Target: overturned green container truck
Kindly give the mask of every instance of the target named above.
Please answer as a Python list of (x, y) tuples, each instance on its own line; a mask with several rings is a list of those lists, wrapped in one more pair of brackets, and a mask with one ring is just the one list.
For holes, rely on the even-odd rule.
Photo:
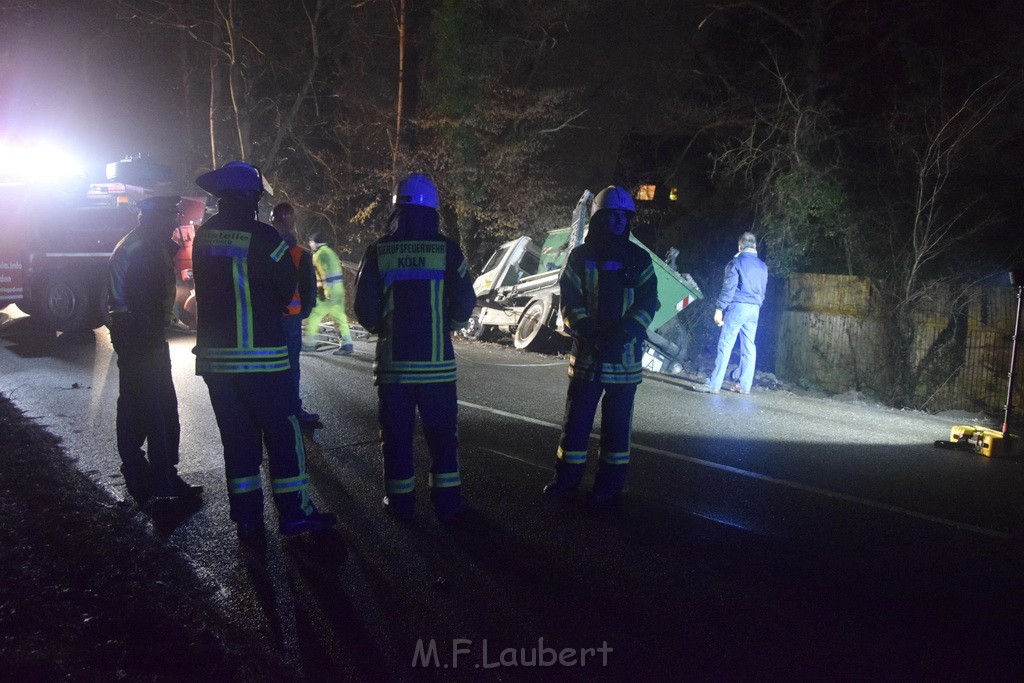
[[(573, 213), (572, 226), (547, 232), (542, 242), (526, 236), (502, 244), (492, 255), (474, 284), (478, 301), (472, 317), (461, 333), (468, 338), (479, 339), (496, 329), (511, 333), (515, 346), (520, 349), (540, 348), (555, 335), (567, 335), (560, 311), (558, 280), (565, 266), (569, 252), (583, 241), (594, 195), (585, 190)], [(670, 374), (678, 373), (687, 351), (689, 335), (678, 313), (703, 296), (690, 275), (680, 273), (631, 235), (631, 240), (650, 253), (656, 273), (661, 306), (648, 329), (648, 340), (645, 346), (644, 367), (648, 370)]]

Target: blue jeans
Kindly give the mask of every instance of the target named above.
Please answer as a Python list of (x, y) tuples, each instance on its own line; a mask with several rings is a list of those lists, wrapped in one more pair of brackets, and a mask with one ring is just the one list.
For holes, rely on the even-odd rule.
[(720, 391), (732, 352), (738, 335), (740, 343), (740, 376), (739, 385), (742, 390), (750, 392), (754, 376), (756, 357), (755, 339), (759, 315), (759, 305), (747, 303), (735, 303), (730, 305), (724, 313), (724, 322), (719, 339), (715, 367), (709, 379), (709, 384), (713, 390)]

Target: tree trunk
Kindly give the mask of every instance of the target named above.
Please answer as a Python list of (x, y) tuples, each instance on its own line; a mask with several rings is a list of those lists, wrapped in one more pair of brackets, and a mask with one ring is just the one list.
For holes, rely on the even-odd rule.
[(216, 51), (212, 46), (210, 50), (209, 69), (209, 74), (210, 92), (208, 118), (209, 129), (210, 157), (211, 168), (217, 168), (217, 155), (215, 130), (216, 92)]
[(260, 164), (265, 171), (271, 169), (285, 137), (291, 130), (302, 104), (312, 88), (320, 60), (320, 53), (318, 23), (325, 8), (325, 0), (317, 0), (315, 12), (311, 17), (307, 12), (309, 26), (312, 55), (306, 77), (301, 88), (295, 96), (288, 112), (281, 122), (274, 139)]
[(406, 24), (406, 0), (400, 0), (398, 19), (398, 39), (399, 43), (397, 91), (396, 100), (395, 135), (392, 147), (392, 177), (397, 174), (397, 163), (401, 141), (403, 102), (404, 95)]

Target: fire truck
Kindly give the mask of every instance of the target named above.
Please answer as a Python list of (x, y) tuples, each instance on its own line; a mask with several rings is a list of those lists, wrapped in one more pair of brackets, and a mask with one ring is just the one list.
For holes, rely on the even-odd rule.
[[(89, 331), (105, 324), (107, 313), (107, 273), (109, 258), (116, 244), (139, 223), (136, 202), (151, 196), (174, 193), (169, 191), (172, 175), (169, 169), (147, 157), (136, 156), (106, 165), (106, 182), (87, 184), (78, 177), (46, 180), (17, 178), (10, 172), (0, 175), (0, 309), (12, 304), (50, 328), (62, 332)], [(178, 274), (177, 310), (181, 321), (194, 325), (194, 306), (190, 306), (191, 282), (191, 244), (195, 226), (202, 220), (206, 201), (201, 198), (186, 198), (182, 203), (182, 224), (169, 236), (182, 246), (175, 261)]]

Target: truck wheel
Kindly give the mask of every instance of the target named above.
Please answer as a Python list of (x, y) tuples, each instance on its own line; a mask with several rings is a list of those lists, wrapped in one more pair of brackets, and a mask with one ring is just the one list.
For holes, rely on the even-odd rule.
[(68, 332), (91, 330), (94, 317), (91, 293), (86, 282), (65, 274), (55, 274), (45, 279), (35, 293), (33, 309), (33, 313), (39, 317), (45, 325), (57, 331)]
[(465, 338), (472, 340), (479, 340), (484, 337), (486, 330), (485, 326), (481, 325), (478, 314), (473, 314), (469, 319), (464, 327), (460, 329), (460, 334)]
[(522, 314), (513, 334), (513, 340), (515, 348), (522, 350), (540, 347), (550, 336), (550, 332), (547, 326), (547, 322), (549, 311), (549, 302), (537, 299), (530, 302)]

